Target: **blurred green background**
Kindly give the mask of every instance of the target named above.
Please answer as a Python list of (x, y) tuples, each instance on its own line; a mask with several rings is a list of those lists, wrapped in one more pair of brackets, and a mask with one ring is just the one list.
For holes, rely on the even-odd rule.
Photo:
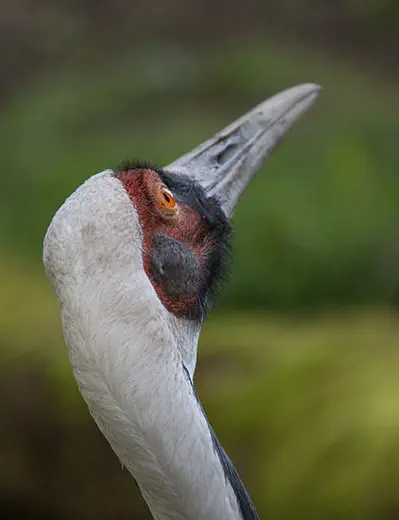
[(394, 0), (296, 0), (229, 2), (217, 0), (176, 1), (78, 0), (52, 1), (17, 0), (0, 4), (1, 189), (0, 194), (0, 408), (0, 518), (5, 519), (99, 519), (150, 518), (139, 491), (95, 427), (75, 387), (62, 338), (57, 303), (44, 276), (41, 261), (42, 238), (55, 211), (84, 178), (131, 157), (167, 164), (273, 93), (300, 82), (315, 81), (324, 87), (318, 102), (264, 168), (242, 201), (235, 217), (235, 257), (232, 279), (203, 329), (196, 383), (207, 413), (221, 441), (242, 474), (262, 518), (289, 520), (294, 518), (395, 520), (399, 518), (399, 324), (399, 145), (399, 4)]

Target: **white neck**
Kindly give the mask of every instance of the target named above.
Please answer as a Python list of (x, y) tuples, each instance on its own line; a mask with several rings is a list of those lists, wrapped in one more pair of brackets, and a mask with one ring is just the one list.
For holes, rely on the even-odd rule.
[[(233, 491), (239, 483), (235, 473), (232, 478), (226, 468), (226, 459), (215, 439), (193, 389), (192, 378), (195, 366), (199, 326), (192, 322), (171, 316), (160, 303), (142, 268), (139, 248), (131, 247), (131, 241), (138, 239), (139, 228), (130, 212), (135, 212), (116, 179), (102, 173), (103, 177), (95, 182), (91, 180), (71, 197), (56, 216), (45, 240), (45, 264), (60, 301), (65, 339), (68, 345), (75, 378), (93, 417), (122, 463), (135, 478), (155, 519), (208, 520), (231, 520), (256, 517), (242, 514), (243, 488)], [(100, 198), (118, 205), (122, 213), (120, 223), (111, 219), (113, 228), (104, 242), (104, 229), (110, 222), (109, 215), (96, 215), (95, 219), (87, 217), (93, 212), (88, 201)], [(125, 218), (131, 218), (130, 228), (124, 221), (122, 246), (120, 232)], [(95, 197), (89, 195), (94, 185)]]
[[(84, 359), (80, 356), (74, 359), (74, 341), (69, 335), (69, 325), (64, 326), (65, 334), (71, 348), (71, 359), (74, 365), (74, 374), (82, 394), (98, 426), (109, 442), (122, 463), (136, 479), (155, 519), (169, 518), (191, 520), (241, 519), (237, 499), (226, 477), (215, 449), (209, 426), (195, 397), (188, 372), (184, 370), (182, 357), (170, 334), (159, 328), (159, 320), (153, 316), (141, 327), (128, 327), (129, 315), (123, 323), (113, 323), (109, 316), (103, 314), (100, 318), (105, 334), (99, 334), (99, 330), (81, 329), (82, 338), (91, 338), (92, 344), (85, 346), (85, 350), (97, 354)], [(90, 304), (86, 311), (86, 323), (99, 318), (97, 310)], [(64, 308), (63, 321), (71, 323)], [(77, 338), (75, 329), (72, 334)]]

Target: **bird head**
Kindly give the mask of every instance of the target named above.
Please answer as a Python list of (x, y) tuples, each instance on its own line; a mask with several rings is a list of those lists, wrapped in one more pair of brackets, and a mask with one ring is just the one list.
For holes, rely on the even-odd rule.
[(213, 300), (217, 289), (226, 276), (229, 253), (231, 232), (230, 224), (216, 196), (208, 196), (197, 180), (187, 175), (172, 173), (149, 165), (137, 164), (128, 164), (115, 172), (115, 176), (121, 182), (136, 210), (142, 232), (142, 243), (143, 267), (160, 301), (169, 312), (193, 319), (202, 319), (207, 309)]
[(148, 324), (148, 316), (181, 318), (200, 324), (226, 274), (231, 236), (230, 220), (238, 202), (260, 165), (271, 153), (294, 122), (311, 106), (318, 94), (319, 86), (312, 84), (303, 84), (284, 91), (262, 103), (189, 153), (163, 168), (141, 163), (131, 163), (93, 176), (75, 191), (57, 212), (47, 232), (44, 245), (44, 260), (46, 271), (62, 304), (64, 321), (67, 314), (80, 313), (81, 319), (89, 320), (91, 316), (124, 317)]

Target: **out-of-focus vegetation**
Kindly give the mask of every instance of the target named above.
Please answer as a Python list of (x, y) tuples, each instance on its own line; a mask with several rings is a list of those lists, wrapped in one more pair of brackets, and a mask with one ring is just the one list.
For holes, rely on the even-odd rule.
[(319, 101), (266, 165), (243, 200), (235, 217), (235, 258), (231, 282), (203, 330), (196, 383), (214, 428), (244, 477), (262, 518), (289, 520), (293, 518), (392, 520), (399, 517), (399, 409), (398, 405), (399, 332), (396, 306), (399, 302), (399, 104), (397, 66), (399, 12), (395, 1), (325, 1), (233, 2), (172, 2), (165, 9), (160, 2), (61, 2), (20, 0), (0, 5), (1, 80), (0, 157), (2, 166), (0, 198), (0, 403), (3, 414), (0, 431), (0, 515), (1, 519), (150, 518), (140, 495), (96, 429), (74, 385), (61, 332), (57, 304), (44, 277), (41, 264), (42, 237), (53, 214), (66, 197), (88, 176), (131, 157), (166, 165), (267, 96), (301, 81), (316, 81), (324, 87)]
[(58, 3), (51, 0), (14, 0), (0, 4), (0, 46), (3, 50), (0, 74), (0, 94), (12, 94), (15, 86), (45, 72), (56, 73), (60, 67), (72, 66), (75, 71), (91, 69), (94, 64), (101, 65), (128, 49), (154, 43), (159, 47), (170, 44), (177, 44), (184, 48), (207, 48), (212, 51), (223, 42), (270, 39), (291, 44), (294, 49), (299, 40), (315, 47), (333, 50), (350, 61), (360, 61), (362, 67), (377, 69), (387, 77), (397, 77), (399, 7), (395, 0), (285, 0), (262, 2), (255, 0), (238, 1), (212, 0), (179, 0), (142, 2), (138, 0), (64, 0)]

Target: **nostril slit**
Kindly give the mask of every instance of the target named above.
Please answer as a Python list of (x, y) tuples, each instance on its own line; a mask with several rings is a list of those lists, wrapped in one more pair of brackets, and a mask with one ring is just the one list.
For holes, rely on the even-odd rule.
[(238, 146), (234, 144), (230, 144), (224, 148), (215, 158), (216, 162), (220, 165), (222, 165), (229, 161), (234, 154), (237, 147)]

